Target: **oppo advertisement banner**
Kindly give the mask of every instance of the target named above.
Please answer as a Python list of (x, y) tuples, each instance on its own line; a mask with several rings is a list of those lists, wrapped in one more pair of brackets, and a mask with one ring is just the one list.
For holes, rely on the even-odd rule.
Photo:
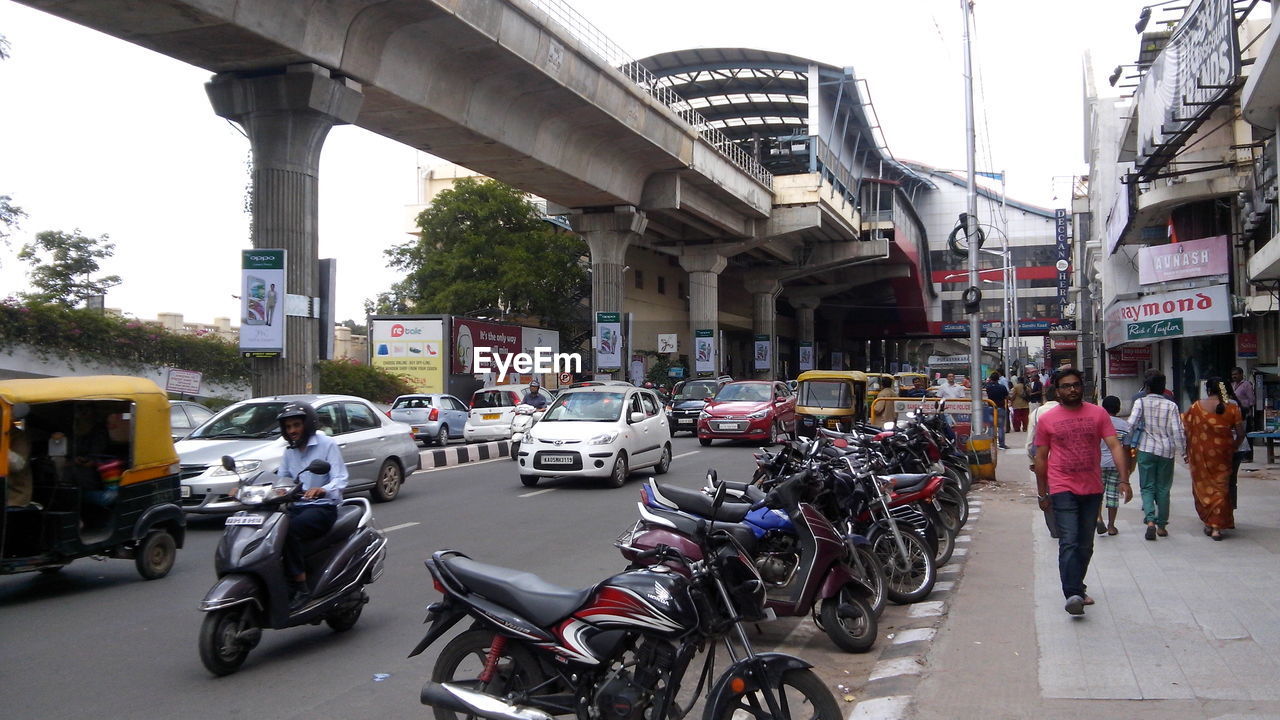
[(285, 276), (286, 251), (282, 249), (251, 249), (242, 251), (242, 271), (240, 349), (243, 356), (261, 358), (284, 357), (284, 305), (286, 293)]
[(405, 377), (415, 391), (423, 393), (444, 393), (443, 321), (439, 319), (424, 320), (402, 319), (370, 319), (369, 334), (371, 365)]
[(595, 332), (596, 340), (596, 369), (620, 369), (623, 365), (621, 325), (621, 314), (616, 312), (597, 312)]
[(772, 343), (769, 335), (760, 334), (762, 335), (755, 335), (754, 350), (754, 370), (769, 370), (771, 366)]
[(801, 341), (799, 348), (799, 370), (802, 372), (814, 369), (814, 352), (812, 342), (806, 341)]
[(475, 370), (472, 366), (478, 354), (482, 355), (483, 363), (489, 366), (496, 365), (495, 358), (504, 358), (509, 355), (521, 352), (523, 336), (521, 327), (454, 317), (453, 322), (453, 347), (452, 374), (472, 374)]
[(697, 329), (695, 333), (695, 373), (715, 373), (716, 367), (715, 340), (713, 330), (709, 329)]

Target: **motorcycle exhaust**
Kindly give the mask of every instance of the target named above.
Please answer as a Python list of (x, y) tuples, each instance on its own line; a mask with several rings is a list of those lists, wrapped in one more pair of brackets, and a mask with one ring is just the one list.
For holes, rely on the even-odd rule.
[(420, 694), (420, 700), (423, 704), (463, 713), (474, 714), (489, 720), (552, 720), (552, 716), (538, 709), (509, 704), (495, 696), (470, 690), (451, 683), (442, 683), (428, 682), (423, 687)]

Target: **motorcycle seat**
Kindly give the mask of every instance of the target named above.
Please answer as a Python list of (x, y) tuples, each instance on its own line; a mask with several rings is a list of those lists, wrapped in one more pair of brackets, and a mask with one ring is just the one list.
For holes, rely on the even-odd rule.
[(323, 536), (304, 543), (303, 548), (304, 555), (312, 555), (353, 535), (357, 530), (360, 518), (363, 512), (363, 507), (358, 505), (339, 505), (337, 509), (337, 516), (333, 525)]
[(700, 491), (655, 482), (652, 484), (660, 496), (659, 501), (663, 499), (670, 501), (679, 509), (690, 514), (723, 522), (738, 523), (742, 521), (750, 509), (750, 503), (726, 501), (721, 505), (713, 516), (713, 498)]
[(466, 557), (454, 555), (441, 560), (447, 569), (470, 590), (496, 603), (512, 610), (540, 627), (547, 627), (568, 616), (588, 600), (594, 588), (572, 589), (548, 583), (532, 573), (478, 562)]
[[(686, 513), (649, 507), (647, 511), (669, 521), (675, 526), (675, 530), (691, 538), (698, 538), (699, 522), (698, 518), (691, 517)], [(716, 521), (715, 529), (728, 531), (749, 553), (753, 553), (757, 543), (757, 538), (754, 530), (748, 525), (742, 522), (732, 523)]]
[(928, 473), (918, 474), (888, 474), (887, 477), (893, 480), (893, 487), (896, 492), (904, 493), (913, 492), (924, 487), (934, 475)]

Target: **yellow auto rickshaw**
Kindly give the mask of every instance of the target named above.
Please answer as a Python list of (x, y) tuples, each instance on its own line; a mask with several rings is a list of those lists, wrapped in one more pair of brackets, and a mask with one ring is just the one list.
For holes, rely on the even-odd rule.
[(895, 394), (895, 376), (889, 373), (883, 373), (869, 370), (864, 373), (867, 378), (866, 401), (867, 405), (871, 406), (877, 396), (883, 392), (887, 397)]
[(799, 374), (798, 381), (796, 415), (796, 433), (801, 436), (813, 437), (819, 427), (846, 432), (851, 431), (853, 423), (866, 420), (867, 375), (859, 371), (840, 371), (812, 370)]
[(923, 373), (911, 372), (899, 372), (894, 375), (897, 385), (897, 391), (899, 395), (904, 391), (913, 389), (916, 378), (924, 378), (926, 388), (931, 384), (928, 375)]
[(179, 461), (170, 435), (170, 407), (166, 392), (148, 379), (118, 376), (0, 380), (0, 486), (4, 490), (6, 509), (0, 516), (0, 575), (30, 571), (55, 572), (78, 557), (95, 556), (134, 560), (143, 579), (156, 579), (168, 574), (184, 541), (185, 521), (180, 502)]

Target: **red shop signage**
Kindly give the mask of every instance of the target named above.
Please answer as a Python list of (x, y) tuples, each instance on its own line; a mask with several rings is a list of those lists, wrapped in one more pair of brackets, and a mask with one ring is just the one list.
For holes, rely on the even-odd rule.
[(1237, 358), (1256, 358), (1258, 355), (1258, 344), (1257, 335), (1252, 333), (1242, 333), (1237, 336)]
[(509, 325), (459, 318), (454, 318), (452, 332), (453, 353), (452, 362), (452, 373), (457, 374), (471, 374), (475, 348), (488, 348), (489, 355), (497, 357), (522, 351), (522, 331), (520, 326)]

